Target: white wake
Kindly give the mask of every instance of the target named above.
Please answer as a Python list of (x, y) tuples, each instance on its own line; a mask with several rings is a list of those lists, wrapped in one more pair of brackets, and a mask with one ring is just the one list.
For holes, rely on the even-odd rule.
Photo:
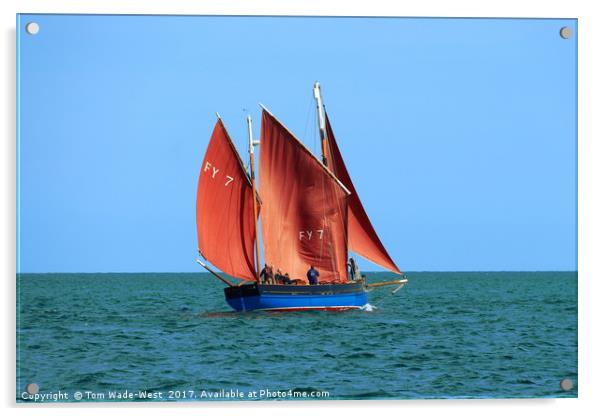
[(361, 307), (360, 310), (367, 311), (367, 312), (371, 312), (379, 308), (376, 308), (378, 307), (372, 305), (368, 303), (367, 304)]

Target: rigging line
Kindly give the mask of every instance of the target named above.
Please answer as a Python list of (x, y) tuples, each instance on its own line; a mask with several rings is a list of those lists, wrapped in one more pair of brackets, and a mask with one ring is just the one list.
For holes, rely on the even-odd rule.
[[(325, 244), (327, 253), (330, 259), (330, 268), (331, 268), (334, 280), (340, 279), (340, 272), (337, 268), (338, 259), (334, 247), (334, 237), (332, 224), (327, 221), (326, 210), (325, 206), (323, 204), (323, 233), (329, 237), (327, 241), (324, 237), (321, 241), (320, 250), (320, 262), (324, 259)], [(327, 178), (323, 178), (322, 189), (323, 200), (326, 200), (326, 186), (329, 186), (330, 191), (334, 191), (332, 184)]]
[[(326, 216), (326, 209), (325, 204), (322, 204), (322, 222), (323, 234), (327, 235), (330, 241), (332, 241), (331, 233), (328, 224)], [(316, 135), (317, 131), (315, 127), (319, 125), (318, 122), (318, 114), (319, 113), (315, 112), (314, 121), (315, 121), (314, 126), (314, 153), (317, 153), (317, 144)], [(322, 262), (324, 255), (324, 246), (326, 239), (322, 238), (320, 245), (320, 263)], [(324, 177), (323, 179), (321, 188), (322, 192), (322, 200), (325, 201), (326, 199), (326, 192), (325, 187), (327, 184)], [(331, 260), (331, 268), (335, 273), (336, 267), (334, 268)], [(330, 250), (331, 258), (332, 260), (332, 250)]]
[[(323, 236), (325, 235), (324, 231), (327, 231), (326, 228), (327, 223), (326, 218), (326, 209), (324, 208), (324, 204), (322, 204), (323, 209), (322, 222)], [(323, 237), (320, 242), (320, 263), (321, 263), (324, 256), (323, 254), (324, 252), (324, 243), (325, 239)], [(325, 200), (324, 180), (323, 179), (321, 190), (322, 188), (322, 200)], [(327, 234), (328, 236), (331, 234)]]
[[(251, 177), (251, 168), (250, 161), (248, 158), (245, 165), (245, 170), (250, 181)], [(244, 115), (244, 119), (246, 120), (246, 119), (249, 114), (248, 110), (246, 108), (242, 108), (242, 111)]]
[[(346, 250), (345, 263), (347, 263), (347, 257), (349, 253), (349, 247), (348, 224), (348, 197), (347, 197), (345, 206), (343, 207), (340, 199), (337, 199), (337, 208), (340, 218), (344, 218), (347, 217), (347, 222), (343, 224), (343, 234), (346, 244)], [(334, 154), (332, 150), (332, 140), (334, 140), (334, 137), (329, 137), (327, 132), (327, 138), (328, 150), (332, 159), (331, 168), (336, 176), (336, 164), (334, 160)], [(343, 272), (343, 277), (348, 274), (347, 272), (347, 268), (346, 266)], [(330, 131), (332, 134), (332, 125)], [(350, 277), (347, 275), (347, 279)], [(334, 134), (331, 135), (334, 136)]]
[(318, 125), (318, 116), (317, 112), (315, 113), (314, 114), (314, 118), (313, 122), (314, 126), (313, 131), (313, 150), (314, 154), (318, 154), (318, 139), (317, 139), (319, 127), (317, 127)]
[[(332, 241), (332, 231), (328, 225), (326, 214), (326, 208), (324, 204), (322, 204), (322, 222), (323, 234), (325, 234), (330, 242), (328, 245), (331, 263), (330, 266), (333, 274), (336, 274), (336, 266), (333, 262)], [(313, 145), (314, 154), (318, 154), (318, 133), (320, 128), (319, 125), (319, 110), (314, 112)], [(322, 262), (324, 255), (326, 240), (327, 239), (323, 238), (320, 244), (320, 262)], [(327, 184), (323, 177), (322, 184), (322, 201), (326, 200), (326, 192), (325, 188)]]
[(313, 97), (310, 94), (309, 99), (308, 106), (306, 116), (306, 121), (304, 130), (303, 134), (303, 138), (304, 142), (307, 138), (307, 134), (306, 136), (308, 125), (309, 125), (310, 113), (312, 106)]
[[(332, 224), (327, 223), (326, 209), (323, 205), (323, 227), (326, 235), (327, 230), (327, 234), (329, 237), (327, 242), (324, 238), (321, 242), (320, 251), (320, 260), (321, 262), (324, 256), (324, 251), (327, 251), (330, 258), (330, 265), (333, 275), (334, 281), (338, 281), (345, 280), (346, 268), (342, 271), (338, 270), (337, 266), (340, 260), (337, 255), (334, 248), (334, 237)], [(313, 129), (314, 133), (314, 153), (317, 153), (318, 144), (319, 124), (319, 115), (316, 110), (314, 118), (316, 128)], [(336, 194), (336, 192), (328, 181), (324, 182), (322, 188), (323, 199), (326, 200), (326, 186), (330, 186), (330, 190)], [(337, 198), (336, 204), (340, 219), (344, 218), (340, 200)], [(346, 226), (343, 223), (343, 229), (345, 241), (348, 241)], [(329, 144), (329, 152), (332, 159), (332, 151)], [(320, 135), (320, 147), (322, 138)], [(336, 227), (337, 231), (340, 227)], [(347, 260), (345, 257), (345, 264)], [(326, 249), (324, 246), (326, 243)]]

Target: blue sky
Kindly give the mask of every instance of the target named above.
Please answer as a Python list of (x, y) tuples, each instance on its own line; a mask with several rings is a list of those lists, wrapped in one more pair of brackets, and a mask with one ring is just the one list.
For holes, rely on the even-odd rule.
[[(18, 272), (196, 271), (195, 191), (198, 172), (217, 112), (221, 115), (244, 158), (246, 154), (246, 113), (252, 114), (258, 136), (261, 101), (312, 149), (319, 152), (312, 89), (313, 81), (319, 80), (338, 142), (362, 201), (388, 251), (402, 270), (576, 270), (576, 35), (566, 41), (558, 35), (562, 25), (577, 30), (576, 20), (488, 19), (184, 17), (21, 15), (18, 19), (19, 134), (18, 155)], [(24, 33), (28, 21), (38, 22), (41, 30), (35, 37)], [(365, 270), (379, 270), (364, 261)]]

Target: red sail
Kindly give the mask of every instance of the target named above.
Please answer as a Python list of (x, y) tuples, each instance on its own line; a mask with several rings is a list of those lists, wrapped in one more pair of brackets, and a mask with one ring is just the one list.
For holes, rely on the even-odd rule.
[(330, 171), (270, 113), (264, 110), (262, 117), (260, 163), (260, 192), (262, 203), (262, 237), (266, 263), (273, 266), (275, 271), (280, 268), (283, 273), (289, 273), (291, 279), (300, 279), (307, 280), (306, 274), (311, 264), (320, 272), (319, 280), (327, 282), (347, 282), (346, 262), (347, 258), (347, 238), (346, 233), (348, 192)]
[(229, 275), (248, 280), (255, 280), (254, 240), (255, 236), (252, 186), (237, 152), (221, 120), (218, 119), (211, 137), (200, 172), (197, 191), (196, 213), (198, 244), (199, 250), (203, 256), (219, 269)]
[(401, 274), (399, 269), (392, 260), (379, 238), (370, 221), (364, 209), (345, 165), (336, 141), (327, 115), (326, 117), (326, 131), (329, 144), (326, 155), (328, 166), (351, 193), (349, 197), (348, 204), (349, 211), (348, 216), (348, 234), (349, 248), (353, 251), (378, 265), (395, 273)]

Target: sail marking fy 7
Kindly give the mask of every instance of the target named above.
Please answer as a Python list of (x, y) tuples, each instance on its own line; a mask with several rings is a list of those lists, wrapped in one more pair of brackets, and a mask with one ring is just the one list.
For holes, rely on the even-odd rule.
[(221, 120), (217, 120), (200, 171), (197, 190), (196, 215), (198, 246), (200, 253), (216, 267), (228, 275), (248, 280), (255, 280), (255, 271), (254, 248), (255, 232), (253, 208), (253, 195), (252, 186), (239, 156)]
[(306, 279), (306, 272), (312, 264), (320, 273), (320, 282), (344, 282), (348, 280), (346, 267), (347, 253), (347, 199), (349, 192), (341, 183), (305, 146), (272, 115), (264, 109), (262, 116), (260, 160), (260, 194), (262, 202), (261, 223), (265, 262), (277, 269), (289, 274), (291, 279)]

